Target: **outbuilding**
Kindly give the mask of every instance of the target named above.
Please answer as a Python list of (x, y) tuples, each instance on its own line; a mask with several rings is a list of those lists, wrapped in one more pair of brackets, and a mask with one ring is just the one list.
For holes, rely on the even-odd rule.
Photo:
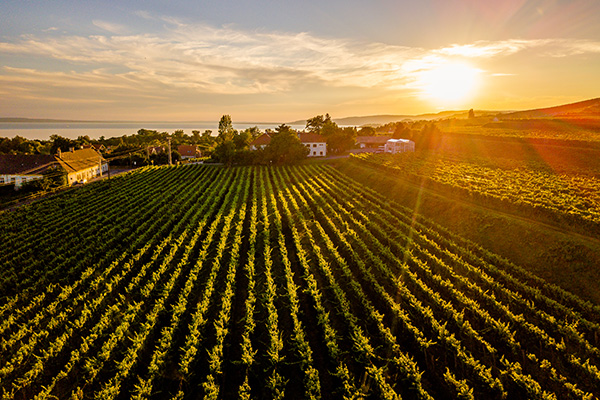
[(30, 155), (0, 155), (0, 185), (14, 184), (15, 189), (19, 189), (24, 183), (44, 178), (44, 172), (51, 168), (58, 167), (56, 158), (51, 155), (42, 155), (38, 154)]
[(389, 139), (385, 144), (385, 152), (394, 154), (396, 153), (411, 152), (415, 152), (415, 144), (413, 141), (406, 139)]

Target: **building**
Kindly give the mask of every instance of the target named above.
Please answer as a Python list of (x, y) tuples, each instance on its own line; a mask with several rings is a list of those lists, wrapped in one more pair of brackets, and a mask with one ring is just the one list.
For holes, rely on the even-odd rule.
[(407, 139), (389, 139), (385, 144), (385, 152), (394, 154), (396, 153), (411, 152), (415, 152), (415, 143)]
[(42, 155), (36, 154), (34, 155), (0, 155), (0, 185), (9, 184), (14, 184), (16, 189), (20, 188), (23, 183), (44, 178), (44, 174), (47, 170), (58, 166), (55, 156), (49, 155)]
[(105, 146), (102, 144), (87, 144), (82, 146), (83, 149), (88, 149), (90, 148), (95, 150), (99, 152), (103, 152), (107, 150)]
[[(317, 157), (326, 156), (327, 152), (327, 144), (326, 139), (322, 136), (317, 134), (301, 132), (298, 136), (302, 144), (309, 149), (308, 157)], [(263, 149), (271, 142), (271, 137), (265, 133), (254, 140), (249, 146), (251, 150)]]
[(149, 155), (164, 153), (166, 151), (164, 146), (149, 146), (147, 149)]
[(70, 186), (75, 183), (85, 183), (91, 179), (108, 172), (108, 162), (97, 152), (91, 148), (87, 149), (76, 150), (72, 149), (67, 152), (62, 152), (59, 150), (56, 156), (56, 160), (67, 173), (67, 182)]
[(271, 137), (266, 133), (264, 133), (252, 141), (249, 146), (250, 150), (254, 150), (263, 149), (270, 143), (271, 139)]
[(182, 159), (195, 158), (199, 157), (200, 155), (200, 151), (198, 147), (199, 146), (191, 145), (178, 145), (177, 150), (180, 155)]
[(356, 146), (361, 149), (376, 149), (380, 147), (385, 146), (386, 142), (391, 139), (391, 136), (376, 135), (378, 136), (357, 136), (355, 140)]
[(323, 157), (327, 155), (327, 142), (325, 138), (321, 135), (316, 134), (312, 133), (308, 133), (301, 132), (299, 135), (300, 140), (310, 151), (308, 157)]

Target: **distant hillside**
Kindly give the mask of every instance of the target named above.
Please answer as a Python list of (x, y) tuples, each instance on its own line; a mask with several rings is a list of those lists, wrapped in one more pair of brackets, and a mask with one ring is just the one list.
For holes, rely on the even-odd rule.
[(388, 123), (406, 120), (432, 120), (444, 118), (450, 118), (458, 114), (462, 114), (467, 115), (468, 111), (445, 111), (438, 113), (432, 113), (417, 115), (380, 115), (356, 117), (347, 117), (332, 120), (339, 125), (351, 125), (355, 126), (370, 125), (383, 125)]
[[(581, 119), (595, 119), (600, 118), (600, 98), (596, 98), (589, 100), (553, 107), (519, 111), (514, 111), (510, 110), (502, 111), (474, 110), (476, 117), (488, 116), (497, 117), (501, 119), (538, 119), (549, 118), (570, 119), (574, 118)], [(443, 119), (464, 119), (468, 118), (468, 110), (459, 110), (455, 111), (444, 111), (437, 113), (430, 113), (415, 115), (408, 115), (404, 114), (394, 115), (382, 115), (356, 116), (332, 119), (339, 125), (355, 126), (376, 125), (383, 125), (388, 123), (408, 120), (412, 121), (423, 120), (429, 121)], [(307, 120), (297, 120), (286, 124), (290, 125), (304, 125)]]
[[(353, 126), (378, 125), (384, 125), (389, 123), (409, 120), (410, 121), (426, 120), (428, 121), (453, 118), (462, 119), (466, 119), (468, 116), (468, 110), (461, 110), (457, 111), (444, 111), (437, 113), (431, 113), (415, 115), (383, 115), (357, 116), (332, 119), (337, 125)], [(494, 111), (476, 110), (474, 111), (477, 116), (488, 115), (496, 115), (503, 112)], [(302, 125), (306, 123), (306, 120), (300, 120), (288, 123), (288, 125)]]
[(502, 115), (500, 119), (529, 119), (552, 118), (600, 118), (600, 98), (593, 99), (559, 106), (507, 113)]

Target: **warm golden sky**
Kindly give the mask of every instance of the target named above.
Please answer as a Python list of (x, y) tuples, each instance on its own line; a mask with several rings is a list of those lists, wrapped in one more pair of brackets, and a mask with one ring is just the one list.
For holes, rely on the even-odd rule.
[(3, 1), (0, 5), (0, 117), (60, 118), (106, 120), (158, 120), (213, 121), (228, 113), (236, 121), (287, 122), (329, 112), (334, 117), (380, 114), (412, 114), (470, 108), (496, 110), (538, 108), (600, 97), (600, 0), (503, 0), (493, 1), (470, 0), (376, 1), (342, 0), (239, 0), (166, 2), (161, 0), (140, 2), (104, 1)]

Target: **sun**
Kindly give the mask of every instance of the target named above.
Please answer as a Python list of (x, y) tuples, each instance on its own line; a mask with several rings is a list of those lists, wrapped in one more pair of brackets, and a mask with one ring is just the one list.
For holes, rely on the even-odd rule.
[(467, 101), (474, 95), (479, 83), (479, 77), (481, 70), (464, 63), (452, 63), (443, 64), (423, 71), (422, 70), (417, 79), (418, 85), (421, 91), (422, 97), (426, 98), (440, 105), (459, 105)]

